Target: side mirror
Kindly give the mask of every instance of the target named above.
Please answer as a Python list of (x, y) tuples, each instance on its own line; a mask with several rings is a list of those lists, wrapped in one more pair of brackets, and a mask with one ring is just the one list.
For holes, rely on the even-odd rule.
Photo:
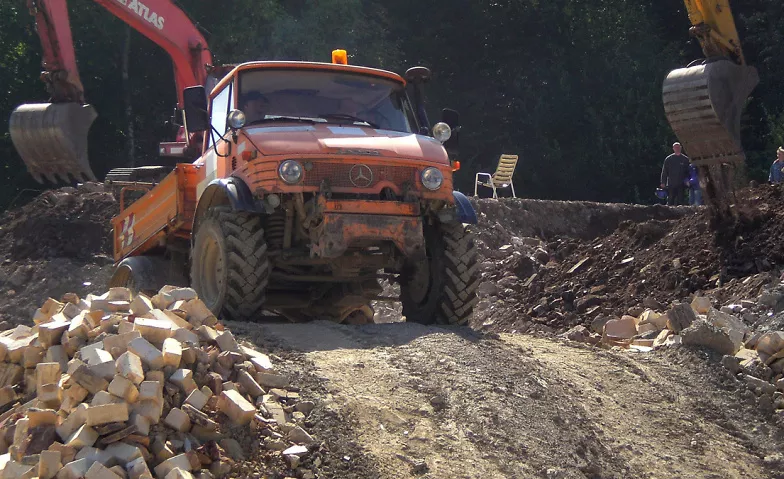
[(208, 130), (209, 126), (209, 119), (207, 105), (207, 97), (203, 86), (194, 86), (183, 89), (183, 98), (185, 117), (185, 126), (187, 131), (191, 133), (196, 132), (202, 132)]
[(415, 112), (420, 128), (420, 134), (425, 135), (430, 135), (430, 126), (425, 107), (425, 103), (424, 84), (428, 82), (431, 78), (431, 71), (426, 67), (422, 66), (410, 67), (406, 72), (404, 76), (407, 82), (413, 86), (414, 106)]
[(442, 110), (442, 119), (441, 121), (449, 125), (452, 131), (450, 138), (444, 143), (444, 147), (449, 151), (456, 151), (457, 147), (458, 147), (460, 126), (459, 113), (454, 110), (446, 108)]

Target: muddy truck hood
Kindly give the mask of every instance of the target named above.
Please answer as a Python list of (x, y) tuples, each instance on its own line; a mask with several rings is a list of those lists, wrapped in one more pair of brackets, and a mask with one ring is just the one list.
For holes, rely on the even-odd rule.
[(449, 164), (448, 157), (441, 143), (432, 138), (421, 135), (355, 126), (345, 126), (334, 124), (318, 125), (263, 125), (247, 127), (244, 132), (259, 149), (263, 155), (300, 155), (311, 154), (389, 157), (423, 160), (439, 164)]

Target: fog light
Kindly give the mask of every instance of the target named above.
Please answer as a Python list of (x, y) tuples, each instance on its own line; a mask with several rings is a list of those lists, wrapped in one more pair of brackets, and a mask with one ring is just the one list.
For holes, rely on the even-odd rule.
[(277, 208), (281, 203), (280, 197), (276, 194), (268, 194), (270, 195), (266, 195), (265, 199), (268, 205), (272, 207), (273, 208)]

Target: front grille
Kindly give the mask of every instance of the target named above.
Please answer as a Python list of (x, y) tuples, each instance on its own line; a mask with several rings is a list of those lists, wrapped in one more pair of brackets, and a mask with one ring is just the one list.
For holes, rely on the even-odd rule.
[[(304, 185), (309, 186), (320, 186), (322, 181), (326, 179), (332, 188), (375, 188), (381, 181), (390, 182), (397, 186), (402, 186), (405, 182), (411, 183), (415, 181), (417, 169), (413, 167), (408, 167), (389, 165), (370, 165), (350, 163), (335, 163), (313, 162), (313, 168), (305, 172)], [(367, 181), (356, 181), (357, 185), (352, 183), (350, 175), (356, 165), (367, 166), (372, 173), (372, 179), (367, 185)], [(355, 168), (355, 177), (357, 172)]]

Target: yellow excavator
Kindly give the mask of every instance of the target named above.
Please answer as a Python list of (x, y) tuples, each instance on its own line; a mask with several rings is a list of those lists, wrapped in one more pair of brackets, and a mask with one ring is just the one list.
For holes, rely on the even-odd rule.
[(697, 38), (704, 53), (704, 58), (691, 62), (688, 66), (671, 71), (663, 82), (663, 98), (666, 117), (678, 139), (697, 168), (705, 204), (721, 218), (729, 217), (731, 204), (734, 200), (734, 185), (736, 172), (745, 164), (745, 156), (740, 139), (740, 123), (742, 110), (747, 98), (759, 82), (759, 76), (755, 68), (746, 64), (728, 0), (684, 0), (691, 24), (689, 31), (691, 35)]

